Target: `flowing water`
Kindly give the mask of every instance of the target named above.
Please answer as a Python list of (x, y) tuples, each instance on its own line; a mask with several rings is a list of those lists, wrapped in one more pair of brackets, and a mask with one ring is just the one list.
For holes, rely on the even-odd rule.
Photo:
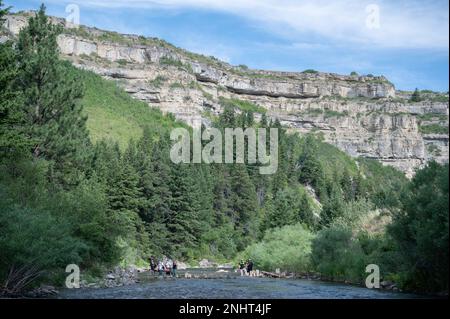
[(182, 299), (204, 299), (208, 298), (221, 299), (327, 299), (379, 299), (420, 298), (420, 296), (410, 294), (389, 292), (347, 285), (298, 279), (281, 279), (240, 277), (231, 273), (225, 278), (207, 279), (163, 278), (153, 278), (147, 275), (142, 275), (139, 283), (122, 287), (108, 288), (94, 288), (68, 289), (61, 291), (59, 298), (88, 299)]

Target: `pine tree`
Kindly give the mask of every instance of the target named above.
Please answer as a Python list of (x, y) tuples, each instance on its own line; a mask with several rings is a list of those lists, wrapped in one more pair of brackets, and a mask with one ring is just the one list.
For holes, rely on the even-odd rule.
[(300, 182), (304, 184), (313, 184), (317, 181), (320, 174), (321, 168), (320, 164), (318, 160), (318, 144), (314, 136), (308, 134), (304, 142), (302, 152), (298, 160), (297, 166), (300, 172)]
[(350, 201), (356, 199), (356, 186), (353, 178), (347, 168), (344, 171), (340, 182), (343, 193), (343, 195), (346, 201)]
[[(232, 194), (229, 199), (228, 205), (232, 211), (232, 220), (234, 221), (235, 227), (242, 239), (245, 238), (255, 238), (257, 234), (254, 225), (259, 222), (257, 199), (254, 187), (248, 175), (245, 165), (241, 164), (235, 164), (230, 170), (230, 178)], [(243, 242), (238, 243), (238, 249), (243, 249), (245, 246)]]
[(170, 203), (171, 214), (168, 219), (167, 226), (170, 233), (169, 240), (171, 244), (170, 252), (182, 254), (185, 258), (191, 249), (197, 247), (201, 237), (201, 223), (199, 219), (199, 213), (201, 208), (200, 201), (200, 194), (198, 186), (194, 179), (193, 169), (191, 164), (180, 164), (172, 166), (172, 171), (170, 188), (172, 196)]
[(267, 128), (268, 127), (268, 123), (267, 116), (264, 112), (261, 117), (260, 126), (260, 127), (265, 128)]
[(142, 198), (141, 191), (138, 184), (139, 178), (135, 170), (126, 160), (122, 160), (114, 172), (112, 177), (109, 181), (108, 187), (108, 191), (110, 207), (113, 211), (123, 211), (127, 210), (129, 211), (138, 212), (141, 204), (140, 199)]
[(209, 228), (214, 226), (214, 215), (213, 202), (214, 198), (213, 189), (214, 185), (213, 180), (212, 173), (209, 165), (205, 164), (200, 165), (193, 165), (194, 173), (194, 180), (197, 186), (197, 195), (199, 199), (200, 204), (199, 219), (201, 223), (202, 230), (200, 231), (205, 232)]
[(420, 91), (416, 88), (410, 99), (411, 102), (420, 102), (422, 100), (420, 95)]
[(344, 203), (343, 196), (342, 192), (340, 188), (337, 184), (333, 183), (331, 187), (330, 195), (329, 195), (328, 199), (324, 202), (321, 214), (321, 225), (325, 227), (331, 225), (332, 221), (344, 214)]
[(61, 27), (52, 24), (48, 19), (45, 13), (45, 8), (43, 4), (36, 16), (30, 18), (27, 26), (20, 31), (17, 44), (18, 66), (18, 74), (15, 87), (23, 92), (28, 135), (33, 141), (33, 156), (42, 157), (53, 161), (57, 171), (64, 171), (64, 178), (70, 182), (77, 174), (73, 169), (82, 167), (85, 163), (87, 155), (86, 150), (90, 145), (88, 134), (85, 124), (86, 119), (82, 114), (82, 110), (79, 100), (83, 94), (83, 89), (80, 79), (76, 76), (72, 66), (59, 60), (59, 53), (57, 41), (57, 36), (61, 31)]
[[(270, 124), (270, 128), (278, 129), (278, 150), (279, 154), (278, 159), (278, 166), (277, 173), (273, 177), (272, 183), (271, 188), (272, 186), (272, 191), (275, 195), (279, 191), (285, 189), (288, 185), (288, 170), (287, 147), (287, 138), (286, 133), (281, 124), (278, 117), (274, 122)], [(269, 139), (267, 137), (267, 149), (270, 149)]]
[(220, 116), (219, 120), (219, 124), (221, 128), (235, 128), (236, 126), (236, 120), (235, 111), (233, 107), (233, 106), (227, 104), (224, 108), (223, 112)]
[(10, 7), (4, 7), (3, 0), (0, 0), (0, 25), (4, 25), (3, 24), (5, 20), (4, 17), (9, 13)]
[(144, 191), (148, 200), (146, 210), (143, 215), (145, 220), (162, 224), (166, 224), (171, 212), (170, 202), (172, 201), (172, 193), (170, 188), (171, 170), (171, 164), (169, 159), (168, 136), (164, 134), (157, 143), (153, 147), (151, 157), (151, 163), (148, 164), (147, 177), (148, 182), (144, 187)]
[(254, 125), (254, 115), (252, 111), (250, 111), (246, 113), (246, 127), (253, 127)]
[[(10, 156), (21, 151), (22, 153), (29, 147), (29, 143), (26, 138), (23, 132), (24, 126), (24, 115), (22, 107), (22, 97), (19, 91), (14, 88), (13, 85), (18, 72), (17, 67), (17, 58), (13, 49), (12, 42), (8, 42), (0, 44), (0, 157)], [(0, 12), (0, 21), (2, 15), (7, 11), (2, 9)]]
[(229, 221), (232, 215), (231, 207), (228, 206), (231, 204), (230, 197), (232, 193), (231, 187), (231, 183), (228, 170), (222, 165), (215, 165), (213, 173), (214, 184), (213, 189), (213, 208), (215, 212), (215, 225), (218, 227)]

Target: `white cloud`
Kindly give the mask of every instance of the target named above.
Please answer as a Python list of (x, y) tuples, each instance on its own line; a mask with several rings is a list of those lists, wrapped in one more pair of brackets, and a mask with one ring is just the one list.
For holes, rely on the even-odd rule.
[[(111, 8), (154, 8), (170, 10), (175, 9), (188, 9), (193, 8), (225, 12), (243, 17), (255, 22), (271, 31), (285, 36), (297, 42), (306, 35), (323, 37), (332, 42), (337, 42), (343, 44), (355, 44), (363, 46), (374, 46), (392, 48), (419, 48), (448, 50), (449, 42), (449, 20), (447, 0), (424, 1), (404, 0), (343, 0), (339, 1), (311, 0), (130, 0), (126, 1), (118, 0), (72, 0), (67, 2), (80, 4), (85, 6)], [(380, 9), (380, 28), (370, 28), (365, 24), (368, 17), (366, 7), (372, 4), (377, 5)]]

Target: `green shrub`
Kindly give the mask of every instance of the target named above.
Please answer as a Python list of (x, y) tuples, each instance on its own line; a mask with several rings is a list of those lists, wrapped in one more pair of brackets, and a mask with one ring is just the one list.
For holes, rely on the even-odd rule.
[(124, 59), (120, 59), (116, 61), (120, 66), (124, 66), (128, 65), (129, 62), (126, 60)]
[(204, 235), (203, 246), (200, 250), (198, 254), (198, 258), (206, 258), (209, 254), (215, 258), (213, 259), (222, 258), (228, 260), (236, 256), (237, 251), (238, 252), (236, 244), (234, 239), (235, 233), (232, 223), (227, 223), (220, 227), (211, 229)]
[(422, 99), (420, 91), (416, 88), (412, 95), (410, 99), (411, 102), (418, 102), (422, 101)]
[(359, 179), (360, 185), (360, 191), (361, 195), (369, 198), (377, 207), (381, 208), (394, 210), (401, 206), (400, 200), (402, 191), (408, 184), (408, 180), (404, 173), (390, 166), (386, 166), (375, 160), (369, 159), (359, 158), (358, 161), (362, 175), (366, 177)]
[(178, 82), (173, 82), (175, 83), (170, 84), (170, 89), (184, 89), (184, 85), (182, 83)]
[(162, 57), (161, 59), (160, 57), (159, 63), (162, 65), (174, 66), (181, 70), (183, 70), (191, 73), (193, 72), (192, 67), (190, 64), (184, 63), (182, 61), (169, 57)]
[(353, 239), (353, 234), (351, 228), (338, 225), (324, 229), (318, 233), (316, 238), (312, 241), (312, 260), (314, 268), (322, 275), (334, 280), (346, 280), (357, 283), (361, 281), (365, 274), (365, 254), (359, 242)]
[(450, 127), (439, 124), (430, 124), (426, 125), (420, 125), (419, 129), (422, 134), (448, 134), (449, 132), (449, 128)]
[(56, 218), (47, 212), (29, 208), (9, 207), (2, 205), (0, 216), (0, 246), (2, 249), (2, 254), (0, 264), (0, 281), (3, 282), (11, 266), (18, 267), (36, 265), (40, 271), (45, 271), (43, 278), (38, 279), (48, 278), (51, 275), (56, 275), (52, 272), (64, 272), (66, 265), (74, 263), (77, 264), (82, 260), (81, 256), (88, 248), (86, 244), (73, 236), (71, 225), (67, 222)]
[(48, 186), (45, 176), (48, 166), (44, 160), (31, 162), (25, 160), (7, 161), (3, 160), (0, 164), (0, 245), (1, 252), (0, 259), (0, 282), (2, 283), (11, 267), (17, 268), (34, 266), (39, 271), (44, 271), (43, 276), (37, 279), (43, 280), (50, 277), (54, 278), (55, 273), (63, 273), (67, 264), (75, 263), (79, 264), (90, 250), (90, 245), (77, 236), (77, 232), (71, 219), (66, 218), (60, 214), (55, 214), (49, 202)]
[(421, 121), (434, 121), (432, 120), (444, 121), (448, 120), (448, 116), (446, 114), (440, 113), (426, 113), (424, 114), (418, 115), (417, 118)]
[(350, 112), (346, 111), (341, 112), (327, 109), (326, 108), (324, 112), (325, 118), (338, 117), (336, 118), (344, 117), (348, 117)]
[(402, 198), (403, 208), (401, 212), (396, 215), (393, 223), (389, 228), (389, 233), (395, 240), (397, 250), (401, 253), (402, 259), (399, 267), (402, 271), (405, 288), (427, 291), (448, 291), (449, 239), (449, 166), (430, 162), (426, 168), (418, 171)]
[(280, 228), (276, 228), (267, 232), (261, 242), (247, 247), (243, 254), (244, 258), (251, 258), (255, 264), (255, 268), (268, 271), (273, 271), (279, 267), (282, 271), (305, 272), (311, 269), (310, 264), (311, 242), (315, 236), (301, 224), (295, 225), (287, 226)]
[(310, 74), (315, 74), (320, 73), (316, 70), (312, 69), (307, 69), (305, 70), (301, 73)]
[(220, 102), (223, 107), (229, 106), (229, 107), (243, 111), (263, 114), (267, 112), (267, 110), (261, 106), (258, 105), (251, 102), (237, 99), (229, 99), (222, 97), (220, 97)]
[(160, 88), (163, 84), (163, 83), (167, 81), (167, 78), (163, 76), (159, 75), (156, 78), (148, 82), (150, 85), (156, 88)]

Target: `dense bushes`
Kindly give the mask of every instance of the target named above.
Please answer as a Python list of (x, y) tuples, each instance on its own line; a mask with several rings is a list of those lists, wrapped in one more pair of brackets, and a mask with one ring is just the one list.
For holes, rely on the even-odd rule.
[(269, 271), (273, 271), (278, 268), (282, 271), (286, 271), (303, 272), (311, 270), (310, 260), (311, 248), (311, 242), (314, 236), (310, 231), (300, 224), (285, 226), (281, 228), (277, 228), (267, 231), (262, 241), (258, 243), (249, 246), (242, 255), (253, 260), (255, 264), (260, 269)]
[[(342, 214), (333, 218), (328, 226), (320, 230), (314, 236), (308, 237), (311, 242), (311, 269), (318, 272), (326, 278), (363, 284), (366, 277), (365, 267), (370, 264), (376, 264), (380, 267), (381, 279), (394, 281), (403, 289), (434, 292), (448, 290), (448, 235), (449, 215), (448, 182), (449, 172), (448, 165), (442, 165), (432, 162), (425, 168), (419, 171), (412, 181), (403, 187), (402, 194), (391, 198), (390, 203), (401, 201), (401, 205), (392, 211), (378, 211), (373, 203), (365, 199), (341, 203)], [(296, 243), (277, 242), (277, 238), (295, 238), (302, 235), (303, 230), (286, 227), (275, 230), (272, 236), (266, 235), (261, 243), (250, 246), (246, 252), (260, 263), (261, 267), (273, 270), (276, 265), (290, 265), (286, 269), (304, 269), (305, 260), (292, 259), (273, 248), (282, 246), (281, 251), (288, 251), (288, 247), (294, 250), (289, 252), (294, 256), (300, 252)], [(376, 203), (381, 197), (377, 197)]]
[(0, 195), (2, 199), (0, 203), (0, 245), (2, 253), (0, 264), (0, 281), (3, 281), (11, 270), (20, 268), (33, 269), (42, 275), (41, 280), (63, 273), (66, 265), (72, 263), (76, 263), (83, 267), (104, 261), (113, 261), (111, 255), (115, 253), (113, 247), (110, 247), (111, 238), (108, 238), (107, 221), (104, 217), (104, 212), (100, 202), (101, 198), (95, 198), (95, 194), (82, 186), (71, 193), (66, 193), (56, 189), (46, 181), (45, 174), (47, 166), (44, 160), (21, 160), (14, 163), (3, 161), (0, 166)]
[(2, 256), (0, 264), (1, 275), (0, 280), (5, 279), (5, 273), (13, 267), (26, 266), (28, 267), (35, 266), (39, 267), (39, 271), (46, 270), (46, 275), (51, 275), (57, 268), (61, 272), (67, 264), (81, 262), (83, 253), (89, 249), (82, 241), (74, 236), (72, 227), (69, 222), (59, 220), (46, 211), (42, 211), (26, 207), (9, 206), (2, 204), (2, 213), (0, 216), (0, 247), (2, 247)]
[(410, 184), (402, 199), (403, 207), (402, 211), (396, 215), (393, 223), (389, 228), (389, 233), (394, 239), (403, 264), (401, 277), (404, 286), (409, 288), (430, 291), (441, 291), (448, 290), (449, 238), (449, 166), (431, 162), (427, 167), (419, 171)]
[(361, 280), (365, 267), (364, 254), (358, 242), (353, 239), (352, 229), (344, 226), (336, 226), (325, 229), (318, 233), (317, 237), (313, 242), (312, 249), (313, 253), (312, 261), (316, 270), (325, 276), (339, 280), (349, 280), (357, 282)]

